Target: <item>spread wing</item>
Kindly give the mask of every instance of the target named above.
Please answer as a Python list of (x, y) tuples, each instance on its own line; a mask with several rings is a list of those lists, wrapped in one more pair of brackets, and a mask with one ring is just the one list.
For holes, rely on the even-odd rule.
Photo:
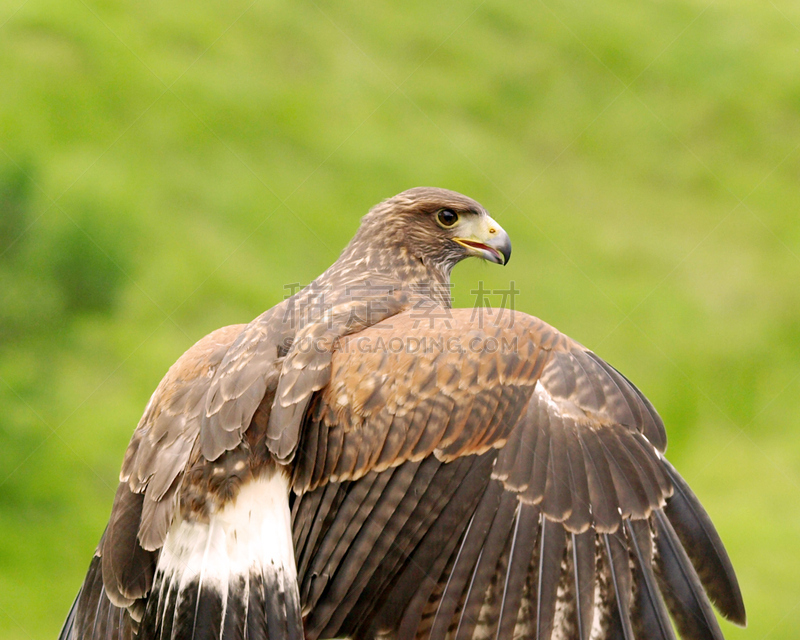
[[(293, 466), (293, 529), (307, 637), (461, 637), (548, 637), (556, 624), (569, 637), (587, 639), (592, 628), (605, 630), (599, 637), (671, 637), (668, 610), (684, 638), (721, 638), (708, 598), (730, 619), (744, 623), (744, 610), (733, 570), (709, 518), (688, 487), (664, 458), (665, 439), (662, 423), (648, 401), (624, 377), (593, 354), (534, 317), (509, 313), (493, 320), (463, 310), (448, 312), (434, 322), (408, 311), (338, 342), (330, 363), (330, 382), (311, 399)], [(274, 340), (247, 358), (249, 338), (241, 325), (218, 330), (194, 346), (172, 367), (154, 394), (128, 448), (109, 524), (63, 637), (126, 636), (136, 630), (131, 619), (151, 588), (157, 552), (176, 511), (178, 486), (193, 459), (242, 437), (239, 415), (251, 412), (253, 386), (268, 385), (282, 354)], [(245, 370), (266, 357), (271, 369)], [(264, 415), (249, 428), (267, 429)]]
[(432, 326), (407, 311), (342, 342), (333, 359), (331, 383), (314, 399), (303, 432), (294, 473), (293, 527), (307, 637), (366, 637), (549, 638), (556, 625), (569, 637), (672, 638), (668, 610), (685, 638), (722, 638), (708, 596), (728, 618), (743, 624), (744, 610), (736, 579), (721, 542), (699, 502), (663, 456), (666, 442), (662, 421), (645, 397), (622, 375), (587, 350), (536, 318), (512, 312), (490, 321), (468, 310), (455, 310)]
[(155, 390), (135, 431), (126, 452), (108, 526), (97, 548), (86, 578), (62, 633), (61, 638), (103, 638), (130, 637), (132, 620), (125, 609), (130, 606), (137, 616), (152, 586), (157, 554), (175, 514), (178, 489), (198, 440), (208, 384), (228, 349), (245, 325), (235, 325), (220, 329), (203, 338), (175, 362)]

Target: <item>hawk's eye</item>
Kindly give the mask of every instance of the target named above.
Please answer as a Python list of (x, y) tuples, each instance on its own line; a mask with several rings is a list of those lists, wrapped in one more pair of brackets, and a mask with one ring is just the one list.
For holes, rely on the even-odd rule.
[(451, 227), (457, 223), (459, 218), (457, 213), (450, 209), (443, 209), (438, 212), (437, 217), (439, 224), (443, 227), (447, 228)]

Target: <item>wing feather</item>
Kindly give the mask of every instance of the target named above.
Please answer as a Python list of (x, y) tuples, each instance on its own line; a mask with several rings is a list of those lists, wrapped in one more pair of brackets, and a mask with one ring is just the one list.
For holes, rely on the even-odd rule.
[(547, 471), (550, 453), (551, 439), (551, 415), (547, 406), (539, 406), (538, 413), (541, 421), (537, 423), (538, 431), (536, 446), (530, 453), (533, 461), (531, 474), (527, 484), (527, 488), (523, 495), (523, 499), (533, 504), (540, 504), (543, 498), (546, 485)]
[(360, 530), (371, 510), (381, 497), (381, 493), (393, 476), (393, 472), (370, 476), (368, 481), (357, 486), (353, 495), (347, 495), (339, 506), (342, 516), (338, 516), (333, 524), (333, 531), (327, 532), (321, 546), (312, 559), (306, 580), (300, 584), (301, 595), (310, 606), (315, 606), (319, 597), (332, 575), (329, 567), (336, 567), (347, 552), (350, 544)]
[[(455, 468), (451, 470), (431, 457), (420, 463), (407, 463), (400, 467), (409, 484), (413, 482), (415, 490), (406, 492), (395, 508), (387, 499), (381, 506), (381, 513), (375, 512), (371, 520), (370, 535), (362, 537), (358, 542), (364, 551), (360, 554), (354, 553), (347, 560), (359, 566), (358, 577), (353, 588), (347, 588), (346, 582), (342, 581), (332, 586), (342, 594), (342, 602), (331, 622), (336, 625), (342, 624), (363, 627), (369, 624), (369, 617), (364, 615), (364, 607), (378, 597), (382, 600), (391, 588), (391, 583), (443, 506), (438, 490), (428, 491), (429, 487), (440, 484), (446, 493), (451, 493), (455, 487), (449, 488)], [(400, 485), (393, 487), (394, 492), (402, 490)]]
[[(471, 586), (487, 584), (498, 569), (498, 562), (506, 546), (510, 531), (515, 519), (515, 514), (520, 505), (513, 494), (504, 492), (501, 497), (496, 516), (493, 521), (483, 546), (482, 551), (473, 573), (473, 578)], [(460, 615), (456, 635), (456, 640), (472, 637), (479, 620), (486, 596), (485, 592), (479, 588), (469, 588), (465, 603)]]
[[(307, 501), (315, 499), (305, 496), (322, 496), (310, 526), (308, 535), (301, 548), (295, 536), (295, 546), (299, 549), (316, 549), (320, 541), (324, 541), (340, 512), (339, 508), (345, 498), (346, 494), (341, 485), (331, 483), (297, 498), (295, 504), (298, 508)], [(304, 576), (308, 576), (308, 565), (314, 559), (315, 555), (310, 553), (298, 553), (298, 572), (301, 596), (304, 603), (308, 602), (308, 592), (310, 588)], [(297, 518), (293, 518), (293, 535), (296, 536), (298, 528), (307, 524)], [(364, 479), (365, 491), (368, 491), (374, 478)], [(342, 510), (342, 519), (346, 521), (349, 516)]]
[(668, 518), (660, 510), (654, 513), (656, 529), (656, 543), (658, 554), (656, 565), (658, 569), (657, 575), (664, 599), (681, 636), (693, 640), (723, 640), (723, 636), (701, 583)]
[(632, 516), (638, 519), (647, 516), (649, 506), (646, 493), (639, 480), (635, 469), (625, 450), (620, 445), (615, 433), (609, 432), (597, 439), (604, 452), (619, 500), (623, 518), (627, 518)]
[(552, 521), (543, 515), (541, 519), (540, 530), (540, 552), (537, 600), (537, 637), (541, 640), (550, 640), (555, 624), (556, 603), (561, 573), (561, 567), (566, 546), (566, 536), (563, 527), (558, 523)]
[(567, 458), (571, 499), (571, 511), (569, 518), (565, 521), (565, 525), (570, 532), (581, 533), (589, 528), (592, 522), (591, 501), (589, 491), (588, 478), (583, 453), (578, 434), (578, 428), (574, 420), (570, 418), (564, 418), (564, 434), (567, 446)]
[[(476, 491), (461, 504), (453, 504), (462, 489), (455, 490), (452, 500), (430, 502), (428, 496), (451, 485), (442, 472), (412, 478), (393, 515), (367, 516), (385, 529), (384, 537), (358, 534), (376, 546), (364, 557), (363, 584), (343, 575), (336, 590), (329, 585), (315, 596), (330, 614), (321, 615), (308, 637), (348, 635), (358, 639), (396, 633), (398, 638), (549, 637), (565, 625), (579, 638), (669, 638), (664, 599), (673, 613), (681, 616), (704, 607), (702, 585), (680, 544), (691, 546), (695, 554), (713, 552), (723, 570), (721, 546), (706, 528), (707, 517), (696, 508), (692, 494), (681, 491), (674, 506), (669, 505), (676, 481), (661, 454), (665, 446), (662, 421), (645, 397), (621, 374), (590, 352), (535, 318), (514, 313), (508, 323), (480, 329), (469, 322), (466, 312), (452, 311), (448, 335), (434, 328), (414, 329), (407, 313), (394, 316), (391, 328), (380, 334), (384, 341), (411, 335), (438, 343), (447, 335), (466, 336), (483, 347), (491, 336), (516, 345), (511, 353), (488, 352), (484, 348), (427, 353), (347, 351), (347, 359), (333, 352), (331, 384), (317, 395), (323, 410), (308, 414), (303, 440), (324, 433), (337, 444), (332, 454), (298, 459), (316, 469), (296, 471), (295, 490), (302, 494), (323, 491), (326, 481), (357, 487), (370, 474), (383, 475), (421, 459), (449, 466), (495, 448), (500, 451), (482, 484), (476, 466), (463, 478)], [(706, 586), (736, 614), (733, 574), (724, 572), (717, 588), (709, 577)], [(384, 564), (378, 557), (390, 542), (402, 536), (414, 549), (388, 554)], [(311, 564), (301, 565), (301, 573), (318, 573), (326, 563), (319, 554)], [(689, 597), (665, 596), (664, 590), (677, 586), (689, 592)], [(648, 517), (656, 523), (657, 555), (649, 535)], [(334, 566), (350, 566), (356, 560), (330, 555)], [(360, 332), (359, 341), (374, 339), (378, 327)], [(663, 508), (678, 522), (670, 535)], [(326, 535), (336, 535), (338, 524), (330, 524)], [(314, 536), (304, 534), (307, 549)], [(302, 532), (314, 528), (301, 522)]]
[(654, 640), (675, 640), (674, 633), (663, 601), (659, 593), (655, 575), (653, 571), (653, 544), (650, 527), (648, 521), (642, 520), (626, 521), (626, 529), (631, 545), (634, 568), (634, 581), (638, 586), (634, 611), (634, 622), (636, 630), (645, 632)]
[(547, 458), (546, 479), (542, 509), (546, 517), (553, 521), (562, 522), (571, 514), (572, 506), (569, 465), (566, 437), (563, 420), (552, 415), (549, 424), (553, 425), (549, 431), (550, 435), (550, 445)]
[(632, 579), (627, 547), (623, 531), (618, 529), (618, 532), (602, 534), (605, 550), (608, 558), (617, 610), (622, 627), (622, 632), (625, 640), (634, 640), (630, 611), (632, 592)]
[(746, 616), (742, 595), (731, 562), (719, 536), (707, 513), (685, 481), (668, 461), (664, 460), (664, 467), (675, 487), (675, 492), (665, 509), (665, 513), (692, 563), (708, 595), (724, 616), (741, 627), (746, 624)]
[(513, 636), (523, 595), (538, 537), (539, 531), (540, 511), (538, 507), (524, 503), (520, 503), (517, 513), (508, 566), (504, 587), (498, 624), (497, 638), (509, 638)]
[(589, 640), (593, 622), (595, 605), (594, 601), (595, 591), (595, 565), (595, 536), (593, 531), (587, 531), (580, 533), (572, 533), (572, 546), (576, 602), (577, 625), (579, 640)]
[(502, 486), (496, 482), (492, 482), (469, 523), (465, 537), (461, 544), (456, 557), (455, 564), (450, 574), (443, 594), (438, 606), (431, 633), (431, 637), (444, 636), (451, 625), (457, 610), (462, 604), (466, 585), (471, 578), (503, 495)]
[[(518, 449), (514, 447), (512, 442), (501, 450), (503, 465), (498, 461), (497, 477), (503, 480), (507, 488), (514, 491), (525, 491), (530, 484), (534, 462), (535, 454), (543, 445), (539, 444), (538, 437), (543, 432), (543, 428), (536, 429), (515, 429), (512, 433), (512, 438), (516, 434), (519, 441)], [(530, 419), (540, 425), (545, 417), (540, 417), (545, 408), (539, 403), (531, 400), (526, 412), (529, 416), (533, 412), (535, 413)]]
[[(350, 592), (344, 605), (350, 612), (342, 626), (358, 628), (369, 627), (373, 622), (365, 604), (373, 603), (379, 593), (382, 600), (391, 594), (393, 583), (422, 539), (445, 510), (447, 505), (470, 468), (466, 459), (454, 464), (443, 464), (430, 456), (418, 466), (414, 483), (415, 491), (408, 491), (387, 525), (381, 533), (378, 540), (361, 566), (364, 587), (357, 589), (357, 602)], [(406, 462), (402, 467), (415, 464)], [(377, 624), (387, 624), (383, 621)]]
[(380, 446), (380, 452), (375, 462), (375, 466), (376, 470), (384, 470), (392, 466), (392, 463), (400, 457), (400, 453), (405, 443), (408, 431), (408, 426), (405, 417), (394, 414), (387, 417), (385, 421), (389, 425), (385, 427), (386, 435), (383, 442)]
[(584, 453), (595, 529), (599, 532), (615, 532), (621, 523), (621, 515), (618, 507), (619, 501), (616, 490), (605, 454), (601, 447), (597, 434), (592, 429), (579, 431), (579, 435)]

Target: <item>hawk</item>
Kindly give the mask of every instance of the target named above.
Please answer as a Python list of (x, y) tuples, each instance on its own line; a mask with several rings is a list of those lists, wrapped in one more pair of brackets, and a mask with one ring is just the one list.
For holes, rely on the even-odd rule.
[(245, 325), (221, 328), (202, 339), (177, 360), (156, 389), (126, 451), (111, 516), (61, 634), (61, 639), (232, 639), (411, 638), (672, 639), (675, 629), (686, 639), (722, 639), (711, 603), (728, 619), (744, 626), (746, 613), (733, 567), (711, 520), (684, 480), (664, 457), (666, 438), (663, 422), (647, 398), (624, 376), (587, 349), (537, 318), (508, 309), (490, 316), (450, 306), (450, 270), (468, 255), (504, 265), (512, 254), (508, 235), (475, 200), (445, 189), (415, 187), (370, 209), (339, 259), (313, 283)]

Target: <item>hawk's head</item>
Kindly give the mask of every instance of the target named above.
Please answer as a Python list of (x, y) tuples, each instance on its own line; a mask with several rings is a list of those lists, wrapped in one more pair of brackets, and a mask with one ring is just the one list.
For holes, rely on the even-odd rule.
[(478, 202), (459, 193), (439, 188), (417, 187), (403, 192), (375, 206), (364, 218), (354, 241), (359, 244), (367, 243), (373, 249), (397, 252), (448, 274), (456, 263), (467, 257), (474, 256), (500, 264), (507, 264), (511, 254), (511, 244), (507, 234)]

